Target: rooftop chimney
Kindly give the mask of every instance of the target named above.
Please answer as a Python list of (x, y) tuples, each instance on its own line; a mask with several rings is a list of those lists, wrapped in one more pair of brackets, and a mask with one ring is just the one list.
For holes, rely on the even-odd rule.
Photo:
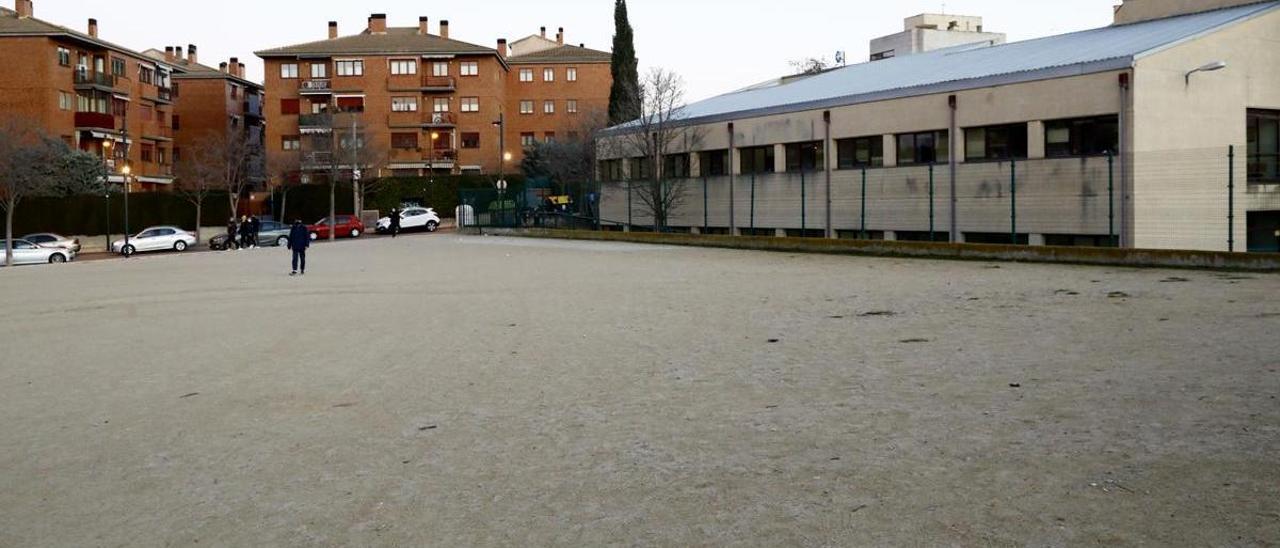
[(386, 14), (379, 14), (375, 13), (370, 16), (368, 20), (368, 32), (372, 34), (385, 34), (387, 31)]
[(191, 64), (197, 64), (197, 47), (193, 44), (188, 46), (187, 60)]
[(33, 0), (16, 0), (15, 10), (19, 18), (28, 18), (33, 17)]
[(565, 40), (564, 32), (564, 28), (560, 27), (558, 31), (557, 38), (557, 43), (560, 45), (564, 45), (564, 38)]
[(449, 20), (442, 20), (440, 23), (440, 29), (439, 36), (445, 39), (449, 39)]
[(497, 49), (499, 57), (503, 59), (507, 58), (508, 52), (508, 44), (507, 39), (503, 38), (497, 39)]
[(241, 62), (242, 63), (238, 63), (237, 72), (237, 76), (241, 78), (245, 78), (245, 68), (246, 68), (245, 64)]
[(330, 21), (328, 24), (328, 36), (330, 40), (338, 38), (338, 23), (335, 21)]
[[(90, 18), (88, 21), (88, 33), (90, 37), (97, 38), (98, 36), (98, 21), (94, 18)], [(29, 5), (31, 0), (28, 0)]]
[(234, 76), (239, 76), (238, 72), (238, 68), (240, 64), (237, 57), (231, 57), (228, 66), (228, 73)]
[(165, 47), (164, 58), (166, 62), (173, 63), (174, 57), (173, 46)]
[(228, 69), (228, 63), (226, 62), (221, 62), (219, 65), (219, 71), (223, 73), (227, 73)]
[(546, 38), (546, 34), (547, 28), (543, 25), (540, 29), (540, 33), (541, 37), (545, 39)]
[(428, 25), (429, 21), (429, 17), (424, 16), (420, 16), (419, 18), (418, 35), (429, 35)]
[(174, 46), (174, 57), (176, 62), (181, 62), (183, 59), (183, 48), (180, 46)]

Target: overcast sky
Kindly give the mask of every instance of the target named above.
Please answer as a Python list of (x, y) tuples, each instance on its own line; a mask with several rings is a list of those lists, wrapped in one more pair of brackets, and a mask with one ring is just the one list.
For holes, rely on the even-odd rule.
[[(193, 43), (199, 46), (202, 63), (212, 65), (235, 55), (248, 65), (251, 78), (261, 80), (261, 64), (252, 51), (326, 38), (328, 20), (338, 20), (343, 35), (363, 31), (369, 12), (387, 12), (391, 26), (415, 26), (421, 14), (432, 19), (432, 33), (439, 19), (450, 19), (452, 38), (492, 47), (501, 36), (513, 40), (535, 33), (545, 24), (553, 36), (557, 27), (566, 27), (568, 42), (609, 51), (613, 32), (613, 0), (445, 0), (441, 1), (381, 0), (358, 2), (331, 0), (133, 0), (110, 2), (82, 0), (35, 0), (36, 17), (83, 31), (88, 17), (99, 18), (102, 38), (134, 49)], [(684, 76), (691, 101), (737, 89), (790, 71), (788, 61), (809, 56), (832, 58), (836, 50), (846, 50), (851, 62), (867, 59), (869, 39), (902, 30), (902, 18), (921, 13), (942, 11), (944, 2), (907, 0), (873, 2), (845, 0), (630, 0), (629, 9), (642, 68), (661, 65)], [(957, 0), (944, 3), (947, 13), (983, 16), (988, 31), (1007, 33), (1012, 41), (1108, 25), (1115, 0)], [(0, 0), (12, 9), (14, 0)]]

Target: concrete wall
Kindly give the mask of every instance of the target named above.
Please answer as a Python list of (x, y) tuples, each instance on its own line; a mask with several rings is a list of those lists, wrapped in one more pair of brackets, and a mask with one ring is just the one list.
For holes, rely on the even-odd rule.
[(1122, 4), (1117, 10), (1115, 16), (1115, 24), (1125, 24), (1183, 14), (1193, 13), (1234, 6), (1258, 3), (1260, 0), (1124, 0)]

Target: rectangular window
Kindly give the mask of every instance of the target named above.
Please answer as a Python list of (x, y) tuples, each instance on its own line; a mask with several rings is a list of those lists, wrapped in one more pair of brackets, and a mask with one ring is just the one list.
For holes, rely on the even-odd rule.
[(112, 99), (111, 109), (112, 107), (111, 113), (115, 116), (122, 117), (126, 115), (128, 104), (129, 103), (125, 101), (120, 99)]
[(460, 75), (466, 77), (471, 77), (478, 76), (478, 61), (466, 61), (460, 63)]
[(740, 149), (740, 173), (745, 174), (762, 174), (775, 172), (775, 161), (774, 146), (745, 147)]
[(154, 163), (154, 146), (149, 144), (143, 144), (141, 148), (141, 158), (142, 162), (147, 163)]
[(64, 66), (71, 66), (71, 53), (69, 49), (64, 47), (58, 47), (57, 52), (59, 65)]
[(648, 180), (652, 178), (652, 160), (648, 157), (639, 157), (629, 159), (630, 169), (629, 180)]
[(531, 100), (521, 100), (520, 103), (520, 114), (525, 115), (533, 114), (534, 110), (534, 102)]
[(727, 176), (729, 172), (728, 150), (717, 150), (715, 151), (705, 151), (699, 153), (700, 174), (705, 177), (718, 176)]
[(884, 140), (882, 136), (874, 136), (870, 137), (854, 138), (837, 140), (837, 153), (838, 169), (874, 168), (883, 166), (883, 148)]
[(463, 149), (476, 149), (480, 148), (480, 134), (477, 132), (465, 132), (461, 134), (461, 144)]
[(299, 68), (297, 63), (286, 63), (281, 65), (280, 70), (280, 75), (282, 79), (294, 79), (298, 78), (298, 70)]
[(407, 150), (414, 150), (418, 148), (418, 133), (392, 133), (391, 137), (392, 147), (396, 149)]
[(1119, 137), (1119, 124), (1117, 115), (1051, 121), (1045, 122), (1045, 155), (1051, 158), (1093, 156), (1104, 155), (1110, 152), (1114, 153), (1118, 151)]
[(529, 68), (524, 68), (519, 70), (519, 82), (533, 82), (533, 69)]
[(576, 82), (578, 77), (577, 67), (570, 67), (566, 69), (566, 80), (569, 82)]
[(239, 87), (235, 85), (230, 85), (229, 90), (230, 96), (233, 101), (239, 98)]
[(328, 63), (318, 63), (314, 62), (310, 64), (310, 73), (312, 79), (324, 79), (328, 77)]
[(115, 76), (120, 77), (124, 77), (127, 71), (126, 60), (112, 57), (112, 74)]
[(544, 141), (548, 143), (553, 143), (556, 139), (556, 132), (544, 132)]
[(151, 84), (154, 80), (154, 69), (147, 67), (143, 67), (139, 66), (139, 81), (142, 83)]
[(665, 155), (663, 159), (663, 174), (664, 178), (679, 179), (687, 178), (691, 176), (690, 155), (682, 153)]
[(301, 141), (299, 136), (293, 135), (282, 136), (282, 150), (287, 151), (297, 151), (301, 149)]
[(460, 110), (464, 113), (470, 113), (479, 112), (480, 109), (479, 104), (479, 99), (476, 97), (464, 97), (460, 99)]
[(544, 101), (544, 114), (555, 114), (555, 102), (552, 100)]
[(578, 113), (578, 101), (575, 99), (570, 99), (566, 101), (566, 112), (571, 114)]
[(74, 107), (73, 94), (69, 93), (70, 92), (58, 91), (59, 109), (65, 111), (71, 111)]
[(364, 70), (364, 64), (363, 60), (344, 60), (335, 62), (337, 76), (344, 77), (354, 77), (363, 76)]
[(360, 96), (353, 96), (351, 97), (337, 97), (337, 107), (340, 112), (364, 112), (364, 97)]
[(947, 130), (936, 131), (897, 135), (898, 153), (898, 165), (929, 164), (949, 161), (949, 139)]
[(450, 111), (450, 98), (434, 98), (433, 105), (433, 112), (439, 113), (446, 112)]
[(521, 133), (520, 140), (522, 147), (528, 147), (532, 146), (536, 144), (536, 134), (529, 132)]
[(1252, 183), (1280, 183), (1280, 110), (1271, 110), (1249, 109), (1247, 113), (1247, 165), (1248, 181)]
[(449, 66), (447, 62), (433, 62), (432, 67), (432, 77), (447, 77), (449, 74)]
[(299, 99), (281, 99), (281, 112), (285, 115), (296, 115), (300, 113), (300, 104)]
[(964, 129), (965, 141), (965, 157), (967, 161), (1022, 159), (1027, 158), (1027, 124), (1021, 123), (974, 128), (968, 128)]
[(555, 68), (545, 68), (543, 72), (543, 82), (555, 82)]
[(416, 112), (418, 106), (417, 97), (393, 97), (391, 106), (393, 112)]
[(390, 71), (392, 75), (413, 75), (417, 74), (417, 64), (415, 60), (390, 60)]
[(607, 182), (618, 181), (623, 179), (622, 166), (622, 160), (618, 159), (604, 160), (599, 162), (599, 168), (601, 180)]
[[(180, 130), (180, 117), (177, 113), (171, 116), (171, 125), (173, 130)], [(175, 155), (175, 161), (176, 159), (176, 154)], [(176, 148), (175, 151), (176, 152)]]
[(824, 151), (823, 143), (819, 141), (812, 141), (808, 142), (787, 144), (785, 148), (786, 156), (786, 172), (811, 172), (823, 169)]

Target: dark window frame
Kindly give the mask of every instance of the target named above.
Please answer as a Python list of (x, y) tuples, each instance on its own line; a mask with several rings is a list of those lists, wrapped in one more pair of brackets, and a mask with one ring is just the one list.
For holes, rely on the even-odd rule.
[[(918, 132), (904, 133), (895, 135), (895, 141), (897, 145), (897, 165), (901, 166), (918, 165), (928, 165), (948, 162), (951, 147), (949, 131), (944, 129)], [(909, 158), (902, 154), (905, 148), (910, 148), (912, 152)], [(921, 142), (925, 137), (933, 144), (926, 147)], [(909, 141), (911, 147), (903, 147)]]
[(699, 161), (700, 175), (704, 177), (721, 176), (725, 176), (729, 175), (729, 152), (726, 148), (721, 150), (705, 151), (699, 152)]
[[(1029, 156), (1029, 150), (1028, 123), (1020, 123), (1002, 124), (964, 128), (965, 142), (965, 163), (998, 162), (1013, 160), (1026, 160)], [(983, 143), (983, 154), (975, 155), (969, 146), (971, 132), (982, 131)]]
[[(1246, 143), (1245, 156), (1247, 175), (1247, 182), (1253, 184), (1273, 184), (1280, 183), (1280, 110), (1254, 109), (1248, 109), (1246, 119)], [(1272, 148), (1265, 151), (1262, 146), (1262, 133), (1265, 124), (1273, 127)]]
[[(845, 170), (884, 167), (884, 137), (880, 135), (870, 136), (847, 138), (836, 140), (837, 158), (837, 170)], [(865, 143), (868, 158), (865, 162), (859, 159), (859, 151)]]
[(791, 143), (784, 145), (785, 163), (785, 172), (792, 173), (824, 171), (825, 149), (822, 141), (804, 141), (806, 142)]
[(663, 159), (663, 174), (666, 179), (685, 179), (691, 177), (691, 159), (688, 153), (666, 154)]
[(771, 174), (776, 172), (775, 153), (773, 145), (763, 145), (765, 146), (743, 147), (739, 149), (739, 170), (742, 175), (765, 174)]
[[(1116, 154), (1119, 150), (1119, 115), (1102, 115), (1044, 121), (1045, 158), (1072, 158), (1105, 156), (1109, 153)], [(1061, 143), (1049, 142), (1055, 131), (1066, 130), (1068, 134), (1068, 140)]]

